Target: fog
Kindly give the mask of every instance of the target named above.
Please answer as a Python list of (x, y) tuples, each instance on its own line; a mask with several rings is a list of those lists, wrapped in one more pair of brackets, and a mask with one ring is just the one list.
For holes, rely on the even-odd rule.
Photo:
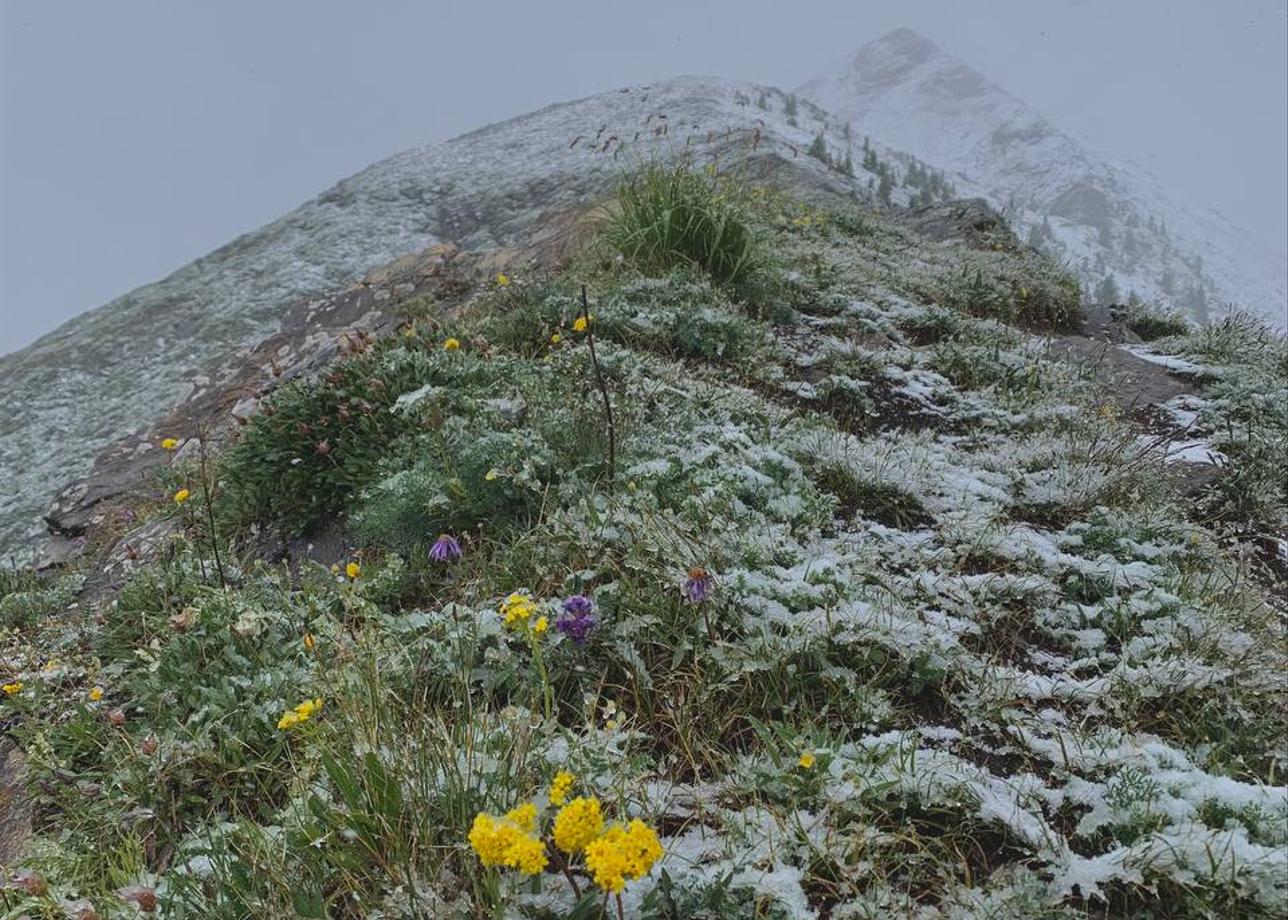
[(0, 353), (17, 349), (74, 316), (168, 272), (283, 213), (373, 161), (556, 101), (682, 73), (719, 75), (792, 88), (829, 63), (897, 26), (913, 27), (1108, 155), (1137, 160), (1183, 200), (1212, 207), (1282, 251), (1288, 235), (1288, 15), (1282, 0), (1230, 2), (867, 2), (670, 2), (451, 3), (224, 0), (220, 2), (2, 0), (0, 21)]

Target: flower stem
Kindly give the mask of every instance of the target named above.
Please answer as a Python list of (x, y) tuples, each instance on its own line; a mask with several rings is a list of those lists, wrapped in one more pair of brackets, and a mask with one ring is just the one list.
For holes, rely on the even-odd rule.
[(601, 394), (605, 409), (608, 444), (607, 458), (608, 462), (608, 486), (610, 493), (613, 487), (615, 472), (615, 425), (611, 402), (603, 372), (598, 361), (594, 345), (594, 334), (589, 311), (586, 287), (583, 283), (581, 291), (582, 315), (586, 324), (586, 333), (590, 356), (597, 384)]

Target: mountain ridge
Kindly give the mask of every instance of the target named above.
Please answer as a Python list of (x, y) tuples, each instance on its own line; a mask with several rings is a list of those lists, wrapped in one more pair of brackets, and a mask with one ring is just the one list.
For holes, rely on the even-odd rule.
[[(11, 384), (0, 397), (0, 468), (16, 487), (0, 499), (0, 545), (32, 547), (44, 529), (39, 519), (56, 489), (88, 473), (97, 454), (209, 383), (207, 365), (227, 354), (230, 361), (276, 330), (286, 308), (302, 298), (319, 297), (358, 281), (367, 270), (448, 240), (467, 250), (488, 250), (521, 242), (547, 217), (574, 203), (608, 196), (632, 165), (649, 158), (732, 156), (757, 137), (751, 160), (775, 155), (797, 162), (799, 174), (835, 182), (845, 177), (803, 152), (816, 131), (825, 131), (826, 115), (802, 103), (804, 127), (789, 125), (780, 90), (713, 78), (681, 77), (558, 103), (481, 128), (445, 142), (399, 152), (344, 179), (287, 214), (220, 247), (169, 274), (75, 318), (23, 350), (0, 358), (0, 372)], [(752, 103), (757, 96), (774, 97), (774, 111), (761, 110)], [(853, 195), (864, 195), (862, 187), (848, 180)]]
[(1016, 96), (916, 32), (900, 28), (830, 65), (796, 91), (851, 123), (856, 130), (916, 156), (991, 200), (1032, 242), (1069, 263), (1093, 298), (1107, 277), (1113, 279), (1121, 297), (1133, 291), (1142, 299), (1185, 311), (1198, 320), (1224, 314), (1232, 301), (1281, 327), (1288, 287), (1284, 257), (1210, 207), (1176, 204), (1161, 182), (1138, 163), (1106, 157)]

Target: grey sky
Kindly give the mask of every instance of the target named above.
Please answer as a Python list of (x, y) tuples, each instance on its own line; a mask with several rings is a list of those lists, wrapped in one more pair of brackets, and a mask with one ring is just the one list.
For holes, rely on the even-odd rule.
[(700, 0), (633, 2), (338, 2), (334, 0), (112, 0), (0, 0), (0, 354), (18, 348), (71, 317), (152, 279), (278, 216), (374, 160), (560, 100), (681, 73), (713, 74), (792, 88), (828, 63), (899, 25), (915, 28), (1108, 154), (1136, 159), (1185, 199), (1214, 207), (1282, 250), (1288, 233), (1288, 15), (1283, 0), (1132, 0), (950, 0), (911, 2)]

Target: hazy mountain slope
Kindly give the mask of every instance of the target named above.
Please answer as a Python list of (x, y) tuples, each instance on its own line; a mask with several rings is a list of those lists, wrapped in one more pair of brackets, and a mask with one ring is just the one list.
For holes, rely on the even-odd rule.
[(1231, 301), (1283, 326), (1286, 294), (1284, 253), (1273, 251), (1211, 210), (1182, 205), (1164, 191), (1157, 179), (1135, 165), (1110, 161), (1063, 131), (1015, 97), (913, 31), (900, 29), (866, 46), (802, 86), (798, 93), (851, 122), (855, 131), (904, 149), (952, 175), (954, 181), (978, 188), (1011, 217), (1022, 234), (1066, 260), (1090, 289), (1112, 276), (1124, 299), (1131, 290), (1146, 299), (1186, 308), (1193, 316), (1220, 315)]
[(42, 530), (38, 519), (59, 486), (86, 473), (99, 450), (149, 423), (199, 385), (210, 362), (275, 330), (285, 308), (295, 300), (350, 284), (366, 270), (445, 239), (468, 249), (522, 244), (547, 215), (603, 197), (631, 166), (649, 158), (679, 155), (745, 157), (789, 159), (796, 168), (778, 172), (774, 181), (842, 183), (858, 195), (863, 187), (803, 152), (826, 117), (805, 104), (791, 126), (778, 92), (728, 81), (687, 77), (554, 105), (435, 146), (399, 153), (347, 179), (286, 216), (191, 263), (161, 281), (140, 288), (74, 320), (20, 352), (0, 359), (0, 474), (10, 486), (0, 498), (0, 550), (17, 551)]

